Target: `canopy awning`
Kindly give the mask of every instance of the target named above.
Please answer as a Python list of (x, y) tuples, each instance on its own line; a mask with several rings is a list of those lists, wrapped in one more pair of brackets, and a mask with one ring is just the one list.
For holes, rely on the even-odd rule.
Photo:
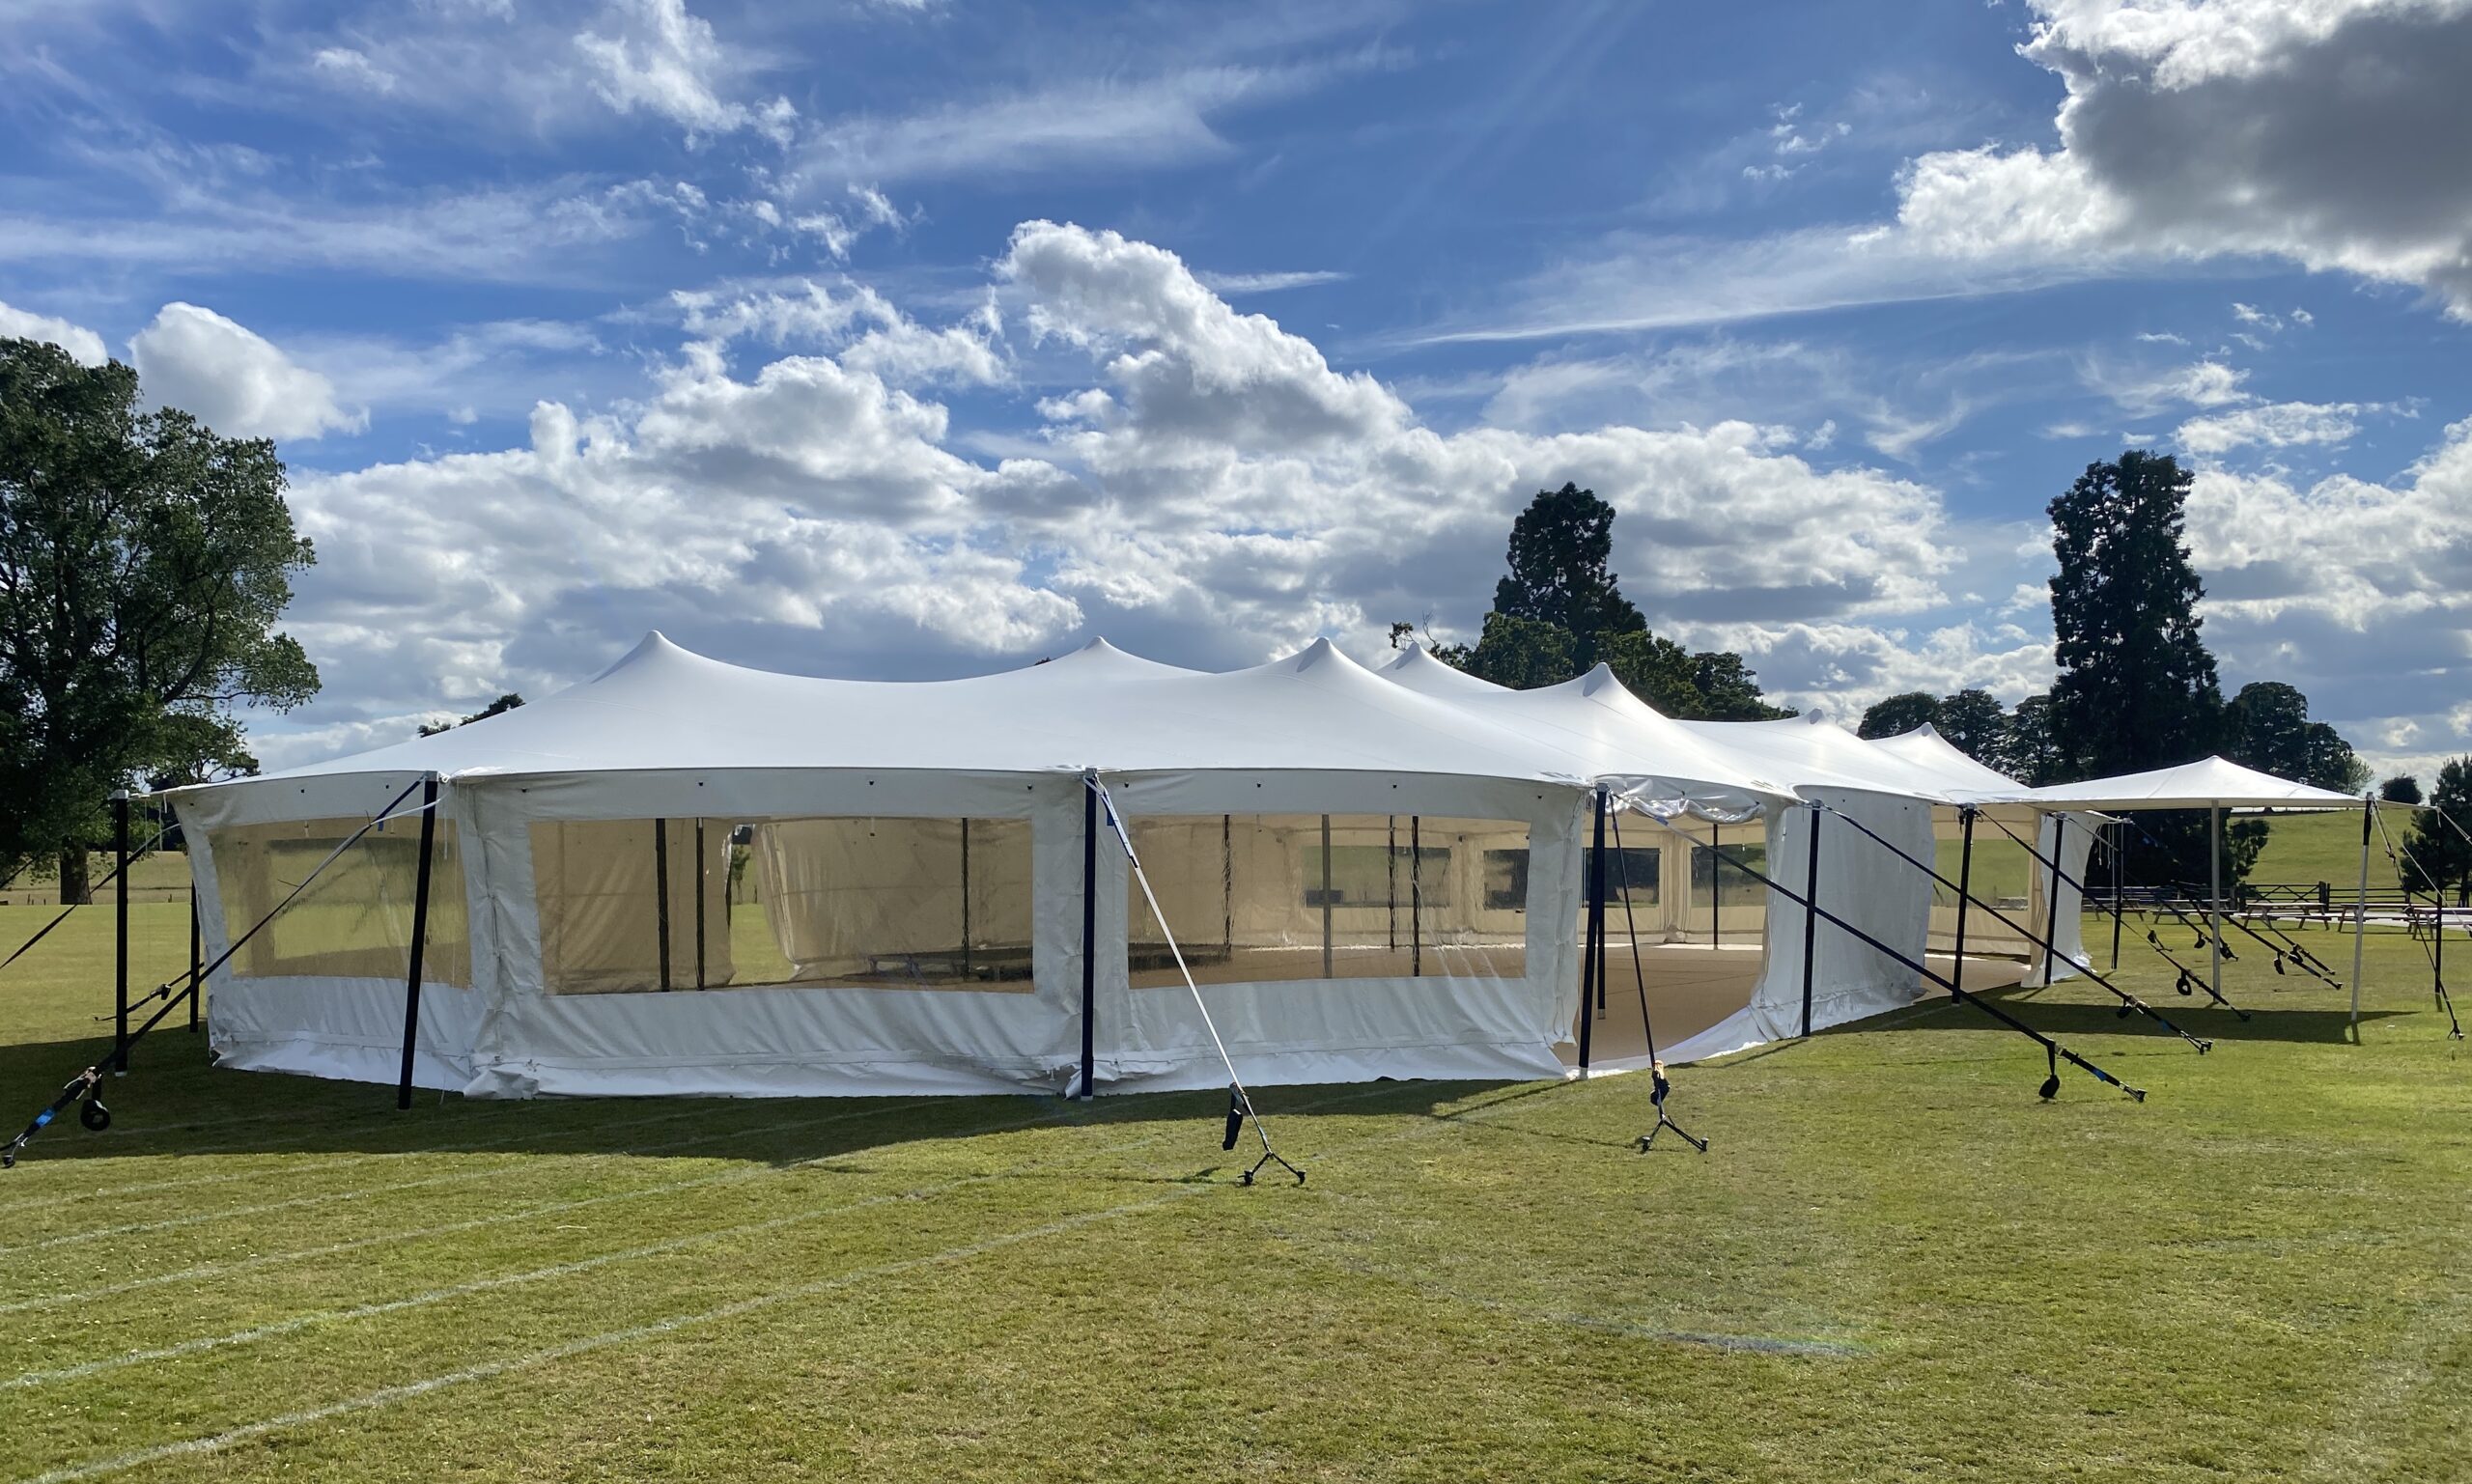
[(2054, 808), (2121, 811), (2205, 808), (2343, 808), (2362, 802), (2348, 795), (2293, 782), (2235, 764), (2217, 756), (2177, 767), (2021, 791), (2011, 798)]

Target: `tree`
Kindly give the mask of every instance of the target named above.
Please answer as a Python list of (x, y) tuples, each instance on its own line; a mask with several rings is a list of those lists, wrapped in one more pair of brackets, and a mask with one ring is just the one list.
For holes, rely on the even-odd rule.
[(1536, 688), (1569, 680), (1576, 672), (1574, 636), (1567, 630), (1550, 623), (1496, 611), (1487, 615), (1478, 643), (1472, 650), (1464, 647), (1436, 651), (1436, 656), (1481, 679), (1514, 689)]
[(1942, 698), (1934, 725), (1944, 740), (1977, 761), (1995, 768), (2006, 747), (2009, 723), (2008, 714), (1990, 692), (1970, 687)]
[(1601, 646), (1601, 658), (1626, 688), (1651, 707), (1671, 716), (1696, 717), (1701, 714), (1705, 700), (1697, 685), (1695, 658), (1677, 644), (1643, 629), (1608, 635)]
[(2226, 708), (2225, 751), (2233, 761), (2288, 779), (2304, 780), (2310, 768), (2311, 740), (2308, 698), (2291, 686), (2276, 682), (2255, 682), (2241, 687)]
[(510, 692), (503, 694), (478, 712), (454, 721), (420, 725), (417, 732), (420, 737), (435, 736), (501, 714), (525, 704), (523, 697), (519, 693)]
[(2421, 804), (2424, 795), (2415, 775), (2400, 774), (2388, 778), (2379, 786), (2378, 795), (2383, 801), (2413, 805)]
[(2063, 780), (2063, 755), (2053, 730), (2051, 698), (2046, 694), (2036, 694), (2023, 698), (2007, 718), (2001, 748), (1989, 765), (2033, 788)]
[(1540, 491), (1514, 522), (1507, 548), (1509, 573), (1498, 582), (1492, 611), (1559, 628), (1573, 635), (1575, 663), (1582, 672), (1598, 662), (1603, 636), (1646, 629), (1640, 610), (1619, 593), (1616, 576), (1608, 570), (1614, 507), (1569, 482), (1558, 491)]
[(2434, 893), (2452, 888), (2460, 900), (2467, 886), (2472, 886), (2472, 844), (2456, 826), (2472, 827), (2472, 757), (2458, 757), (2446, 762), (2439, 770), (2426, 809), (2420, 813), (2405, 845), (2409, 854), (2402, 863), (2403, 883), (2412, 890)]
[(1891, 696), (1868, 708), (1858, 727), (1858, 735), (1868, 740), (1896, 736), (1936, 721), (1940, 713), (1940, 700), (1924, 691), (1911, 691)]
[(2214, 661), (2202, 640), (2196, 606), (2204, 592), (2181, 539), (2191, 477), (2171, 459), (2129, 449), (2116, 462), (2093, 464), (2049, 507), (2060, 572), (2050, 580), (2058, 674), (2050, 693), (2052, 737), (2066, 770), (2081, 777), (2134, 771), (2193, 761), (2213, 748), (2222, 706)]
[(1700, 652), (1692, 656), (1694, 680), (1701, 697), (1697, 719), (1746, 721), (1780, 719), (1797, 714), (1792, 709), (1776, 707), (1765, 702), (1754, 673), (1734, 652)]
[(225, 439), (176, 408), (139, 413), (136, 373), (119, 362), (89, 369), (47, 343), (0, 339), (0, 877), (56, 855), (66, 900), (84, 898), (86, 847), (99, 834), (106, 795), (153, 773), (250, 766), (232, 707), (246, 703), (287, 710), (315, 694), (319, 677), (298, 644), (273, 629), (291, 599), (291, 575), (313, 563), (312, 546), (296, 534), (283, 497), (285, 472), (270, 441)]
[(2315, 786), (2347, 794), (2358, 794), (2365, 790), (2373, 775), (2369, 766), (2359, 758), (2348, 742), (2327, 722), (2312, 722), (2307, 730), (2305, 752), (2306, 762), (2300, 780)]

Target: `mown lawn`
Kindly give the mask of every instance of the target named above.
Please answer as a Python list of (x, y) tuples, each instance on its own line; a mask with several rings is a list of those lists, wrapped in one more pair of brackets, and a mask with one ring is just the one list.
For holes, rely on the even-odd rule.
[[(387, 1090), (209, 1070), (202, 1037), (158, 1033), (111, 1090), (113, 1131), (56, 1127), (0, 1185), (0, 1475), (63, 1479), (2443, 1479), (2472, 1471), (2472, 1061), (2442, 1037), (2419, 947), (2397, 935), (2372, 940), (2371, 1018), (2350, 1045), (2337, 994), (2246, 959), (2226, 973), (2252, 1024), (2179, 998), (2140, 963), (2128, 980), (2221, 1047), (2204, 1058), (2067, 989), (2006, 1002), (2153, 1094), (2138, 1106), (2072, 1073), (2057, 1105), (2036, 1102), (2040, 1053), (1975, 1012), (1944, 1004), (1676, 1076), (1676, 1109), (1715, 1149), (1628, 1151), (1648, 1111), (1640, 1078), (1530, 1086), (1401, 1084), (1265, 1091), (1275, 1132), (1311, 1184), (1235, 1188), (1212, 1097), (763, 1103), (423, 1101), (398, 1115)], [(101, 1045), (110, 918), (94, 911), (0, 977), (0, 1099), (13, 1128)], [(184, 908), (137, 909), (149, 985), (184, 957)], [(0, 910), (0, 951), (43, 914)]]

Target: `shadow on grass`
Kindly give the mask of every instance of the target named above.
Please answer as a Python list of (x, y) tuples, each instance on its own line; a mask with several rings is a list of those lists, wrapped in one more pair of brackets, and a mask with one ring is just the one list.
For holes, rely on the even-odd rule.
[[(2250, 1015), (2246, 1022), (2225, 1009), (2200, 1000), (2141, 995), (2141, 999), (2172, 1023), (2192, 1034), (2228, 1047), (2245, 1041), (2270, 1041), (2299, 1044), (2346, 1044), (2353, 1040), (2350, 1008), (2296, 1009), (2243, 1002)], [(2152, 1020), (2121, 1004), (2046, 997), (2040, 990), (2012, 988), (1972, 994), (2049, 1035), (2149, 1034), (2171, 1040), (2171, 1033)], [(1901, 1030), (1981, 1029), (1999, 1024), (1981, 1012), (1950, 1002), (1949, 1014), (1918, 1017), (1895, 1027)], [(2359, 1019), (2364, 1026), (2404, 1012), (2363, 1009)], [(1863, 1022), (1838, 1029), (1864, 1029)]]
[[(1250, 1128), (1234, 1153), (1219, 1152), (1227, 1102), (1225, 1091), (1118, 1094), (1081, 1104), (1046, 1095), (763, 1099), (659, 1098), (545, 1098), (521, 1102), (478, 1100), (417, 1090), (411, 1109), (397, 1111), (393, 1087), (267, 1073), (217, 1072), (209, 1064), (204, 1038), (175, 1031), (152, 1035), (136, 1047), (126, 1078), (106, 1078), (100, 1092), (114, 1123), (99, 1135), (80, 1127), (73, 1109), (64, 1112), (21, 1155), (21, 1165), (105, 1159), (168, 1162), (203, 1154), (543, 1154), (730, 1159), (782, 1166), (932, 1139), (963, 1139), (1021, 1131), (1099, 1127), (1134, 1134), (1166, 1130), (1217, 1157), (1191, 1174), (1141, 1181), (1170, 1184), (1233, 1178), (1259, 1151)], [(1283, 1086), (1257, 1090), (1254, 1100), (1274, 1133), (1290, 1120), (1330, 1115), (1450, 1115), (1450, 1106), (1500, 1082), (1387, 1081), (1340, 1086)], [(12, 1137), (75, 1073), (110, 1054), (106, 1039), (0, 1045), (0, 1138)]]

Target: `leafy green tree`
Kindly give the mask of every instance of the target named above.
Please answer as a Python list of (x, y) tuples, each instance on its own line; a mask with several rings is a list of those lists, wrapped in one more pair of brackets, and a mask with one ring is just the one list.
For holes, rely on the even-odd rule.
[(0, 339), (0, 878), (55, 858), (67, 901), (85, 898), (87, 845), (100, 834), (107, 794), (152, 775), (199, 776), (217, 770), (253, 770), (233, 708), (243, 703), (287, 710), (315, 694), (318, 675), (297, 643), (274, 629), (291, 598), (291, 576), (314, 561), (310, 544), (295, 533), (283, 495), (286, 473), (269, 441), (222, 438), (179, 409), (139, 412), (137, 375), (120, 362), (89, 369), (44, 342)]
[(1858, 735), (1868, 740), (1897, 736), (1939, 719), (1941, 703), (1937, 697), (1923, 691), (1911, 691), (1886, 697), (1867, 710), (1858, 727)]
[(2129, 449), (2114, 462), (2093, 464), (2049, 507), (2060, 572), (2050, 580), (2058, 675), (2050, 693), (2052, 736), (2067, 772), (2078, 777), (2102, 776), (2191, 762), (2213, 749), (2222, 707), (2214, 659), (2203, 642), (2196, 606), (2204, 592), (2183, 541), (2185, 503), (2193, 478), (2171, 458)]
[(1510, 688), (1525, 689), (1553, 685), (1571, 679), (1577, 671), (1574, 635), (1557, 625), (1496, 611), (1487, 615), (1479, 640), (1473, 649), (1436, 650), (1436, 656), (1477, 677)]
[(2030, 786), (2038, 787), (2064, 779), (2064, 758), (2052, 725), (2052, 701), (2047, 694), (2034, 694), (2021, 700), (2007, 718), (2001, 748), (1989, 765)]
[(2373, 775), (2367, 764), (2361, 760), (2348, 742), (2327, 722), (2311, 722), (2307, 732), (2306, 764), (2300, 780), (2315, 786), (2355, 795), (2366, 789)]
[(2302, 780), (2309, 770), (2311, 743), (2308, 700), (2292, 686), (2277, 682), (2255, 682), (2241, 687), (2225, 710), (2225, 753), (2233, 761), (2288, 779)]
[(1637, 697), (1667, 715), (1690, 718), (1701, 715), (1705, 702), (1697, 683), (1694, 657), (1677, 645), (1643, 629), (1608, 635), (1601, 646), (1601, 658), (1617, 679)]
[(2379, 785), (2378, 793), (2380, 800), (2416, 806), (2423, 801), (2424, 796), (2419, 780), (2413, 775), (2401, 774), (2387, 778)]
[(2457, 826), (2472, 827), (2472, 757), (2458, 757), (2446, 762), (2439, 770), (2426, 809), (2420, 812), (2406, 843), (2409, 856), (2402, 862), (2404, 885), (2425, 892), (2452, 891), (2459, 901), (2472, 883), (2472, 844)]
[(1646, 629), (1639, 609), (1619, 593), (1617, 577), (1609, 569), (1614, 507), (1569, 482), (1558, 491), (1540, 491), (1514, 522), (1507, 548), (1509, 573), (1498, 582), (1492, 611), (1559, 628), (1574, 636), (1574, 661), (1581, 672), (1596, 664), (1604, 636)]
[(1755, 674), (1736, 653), (1710, 651), (1693, 655), (1693, 677), (1701, 696), (1698, 719), (1751, 721), (1780, 719), (1796, 714), (1792, 709), (1776, 707), (1764, 701)]
[(1994, 696), (1984, 690), (1970, 687), (1944, 697), (1939, 705), (1939, 714), (1933, 724), (1945, 740), (1975, 760), (1995, 769), (2007, 745), (2008, 715)]

